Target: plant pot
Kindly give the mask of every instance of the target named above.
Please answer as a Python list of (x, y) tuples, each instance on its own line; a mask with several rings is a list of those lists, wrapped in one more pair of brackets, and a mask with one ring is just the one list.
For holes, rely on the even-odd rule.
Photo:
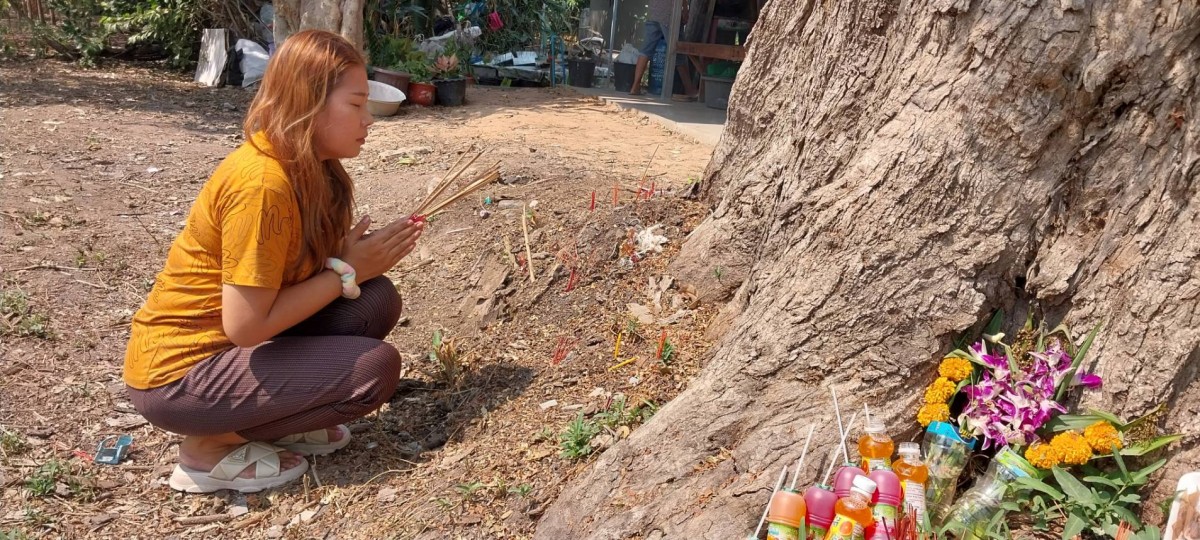
[(632, 90), (634, 81), (633, 80), (637, 65), (617, 62), (614, 65), (614, 87), (617, 92), (628, 92)]
[(408, 73), (384, 69), (376, 67), (374, 70), (375, 75), (374, 80), (396, 88), (407, 95), (411, 77)]
[(591, 88), (595, 69), (595, 60), (568, 59), (567, 62), (569, 72), (568, 79), (568, 84), (574, 87), (587, 88)]
[(465, 98), (467, 82), (465, 78), (437, 80), (433, 81), (437, 88), (436, 97), (436, 101), (438, 105), (447, 106), (459, 106), (463, 105)]
[(437, 91), (437, 87), (433, 84), (427, 83), (410, 82), (409, 87), (408, 100), (415, 104), (425, 106), (431, 106), (435, 104)]

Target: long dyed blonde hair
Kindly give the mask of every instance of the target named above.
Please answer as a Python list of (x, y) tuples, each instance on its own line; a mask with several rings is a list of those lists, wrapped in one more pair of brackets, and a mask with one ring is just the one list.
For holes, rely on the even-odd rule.
[[(300, 209), (303, 241), (301, 260), (311, 267), (304, 272), (309, 275), (319, 270), (327, 257), (336, 256), (351, 225), (353, 209), (353, 183), (338, 159), (319, 160), (315, 146), (315, 118), (325, 105), (327, 98), (343, 73), (352, 68), (365, 66), (363, 58), (354, 46), (337, 34), (316, 30), (305, 30), (290, 36), (271, 59), (244, 122), (244, 133), (247, 141), (263, 152), (280, 162), (296, 195)], [(263, 133), (271, 149), (261, 148), (254, 140), (254, 134)]]

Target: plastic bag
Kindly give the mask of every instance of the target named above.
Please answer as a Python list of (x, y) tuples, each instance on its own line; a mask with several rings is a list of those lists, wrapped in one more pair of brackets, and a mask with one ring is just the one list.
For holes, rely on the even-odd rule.
[(616, 62), (627, 64), (636, 64), (639, 56), (641, 52), (636, 47), (629, 43), (625, 43), (622, 48), (621, 51), (617, 57)]
[(258, 82), (263, 77), (269, 60), (269, 56), (266, 50), (260, 45), (254, 41), (243, 39), (238, 39), (235, 45), (235, 50), (242, 53), (239, 66), (243, 75), (242, 87), (248, 87)]
[(494, 31), (501, 29), (504, 25), (502, 21), (498, 12), (494, 11), (487, 16), (487, 26), (489, 30)]

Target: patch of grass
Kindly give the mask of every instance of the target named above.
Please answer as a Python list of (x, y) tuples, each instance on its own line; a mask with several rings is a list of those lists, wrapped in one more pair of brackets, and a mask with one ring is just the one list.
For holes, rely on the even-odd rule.
[(625, 396), (618, 394), (612, 401), (608, 409), (597, 414), (595, 420), (599, 426), (614, 430), (622, 425), (632, 428), (645, 422), (657, 411), (657, 407), (652, 403), (644, 400), (638, 405), (630, 407)]
[(52, 459), (39, 467), (33, 473), (26, 481), (26, 486), (35, 497), (45, 497), (54, 494), (56, 486), (59, 480), (64, 478), (70, 471), (66, 463), (56, 459)]
[(0, 452), (5, 457), (9, 457), (21, 455), (29, 449), (28, 444), (20, 434), (0, 428)]
[(593, 449), (590, 444), (591, 440), (600, 432), (600, 426), (595, 422), (584, 418), (584, 413), (580, 412), (575, 419), (570, 422), (565, 430), (559, 434), (559, 439), (562, 458), (574, 460), (581, 459), (591, 454)]
[(23, 531), (14, 529), (12, 530), (0, 530), (0, 540), (28, 540), (29, 537)]
[(479, 481), (475, 481), (470, 483), (461, 483), (455, 486), (456, 491), (458, 491), (463, 498), (464, 501), (470, 501), (473, 499), (476, 492), (486, 487), (486, 485)]
[(34, 337), (48, 340), (54, 337), (52, 332), (49, 328), (49, 319), (43, 315), (33, 312), (28, 296), (22, 290), (6, 290), (0, 293), (0, 335), (9, 335), (17, 337)]
[(31, 528), (37, 529), (54, 523), (54, 517), (38, 509), (27, 507), (24, 516), (24, 521), (25, 525)]

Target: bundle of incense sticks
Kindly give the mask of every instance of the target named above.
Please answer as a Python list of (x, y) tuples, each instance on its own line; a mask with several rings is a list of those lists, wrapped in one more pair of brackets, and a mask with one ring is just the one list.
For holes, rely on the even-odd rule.
[(481, 152), (476, 154), (463, 166), (459, 169), (459, 165), (468, 155), (464, 153), (439, 183), (421, 203), (411, 216), (414, 221), (423, 221), (438, 214), (451, 204), (476, 191), (486, 185), (496, 181), (500, 178), (499, 170), (500, 162), (496, 163), (477, 175), (464, 187), (440, 202), (434, 202), (483, 154)]

